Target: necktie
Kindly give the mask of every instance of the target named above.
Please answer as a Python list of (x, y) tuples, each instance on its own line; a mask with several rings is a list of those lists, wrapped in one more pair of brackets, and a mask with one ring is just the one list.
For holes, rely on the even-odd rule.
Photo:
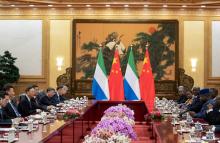
[(29, 103), (30, 107), (32, 110), (32, 105), (30, 100)]
[(17, 110), (15, 106), (10, 102), (9, 103), (14, 111), (17, 117), (20, 117), (21, 116), (19, 112)]
[(60, 95), (58, 93), (58, 100), (60, 103)]
[(31, 98), (30, 100), (28, 99), (30, 109), (32, 109)]
[(0, 108), (0, 119), (3, 120), (2, 108), (1, 110)]

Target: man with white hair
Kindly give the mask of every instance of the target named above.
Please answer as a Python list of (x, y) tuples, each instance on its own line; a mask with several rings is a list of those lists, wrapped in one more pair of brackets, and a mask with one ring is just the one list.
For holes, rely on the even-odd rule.
[(187, 97), (186, 90), (184, 86), (179, 86), (178, 89), (179, 99), (177, 101), (178, 104), (181, 104), (186, 102), (188, 98)]

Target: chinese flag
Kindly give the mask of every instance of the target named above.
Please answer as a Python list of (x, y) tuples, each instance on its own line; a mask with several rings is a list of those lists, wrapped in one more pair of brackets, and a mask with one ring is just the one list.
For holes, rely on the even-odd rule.
[(110, 100), (115, 101), (120, 101), (124, 100), (124, 91), (123, 82), (123, 78), (120, 66), (119, 54), (117, 48), (115, 51), (114, 58), (112, 64), (111, 70), (109, 78), (109, 86)]
[(155, 91), (154, 80), (153, 74), (152, 73), (152, 69), (151, 67), (149, 54), (148, 49), (146, 49), (145, 58), (144, 58), (142, 71), (140, 77), (140, 91), (142, 100), (144, 100), (145, 104), (147, 107), (149, 112), (152, 112), (154, 108)]

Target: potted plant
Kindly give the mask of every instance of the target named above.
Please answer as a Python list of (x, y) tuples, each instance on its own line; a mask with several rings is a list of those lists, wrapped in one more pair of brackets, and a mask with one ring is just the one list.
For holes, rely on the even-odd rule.
[(5, 51), (3, 55), (0, 55), (0, 80), (1, 78), (0, 83), (0, 90), (2, 90), (2, 89), (5, 84), (12, 83), (16, 82), (20, 78), (19, 69), (14, 65), (17, 58), (13, 57), (12, 56), (10, 52), (9, 51)]

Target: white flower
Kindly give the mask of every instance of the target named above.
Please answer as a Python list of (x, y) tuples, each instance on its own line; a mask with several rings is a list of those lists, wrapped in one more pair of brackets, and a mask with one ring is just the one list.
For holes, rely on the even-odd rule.
[(105, 45), (111, 50), (112, 50), (116, 44), (116, 42), (114, 41), (110, 41), (112, 42), (109, 42)]
[(91, 136), (87, 135), (87, 137), (86, 135), (84, 139), (86, 139), (82, 142), (85, 143), (108, 143), (106, 141), (97, 137), (93, 136)]
[(115, 134), (111, 136), (107, 141), (109, 143), (130, 143), (131, 141), (132, 140), (128, 137), (124, 135), (119, 134)]

